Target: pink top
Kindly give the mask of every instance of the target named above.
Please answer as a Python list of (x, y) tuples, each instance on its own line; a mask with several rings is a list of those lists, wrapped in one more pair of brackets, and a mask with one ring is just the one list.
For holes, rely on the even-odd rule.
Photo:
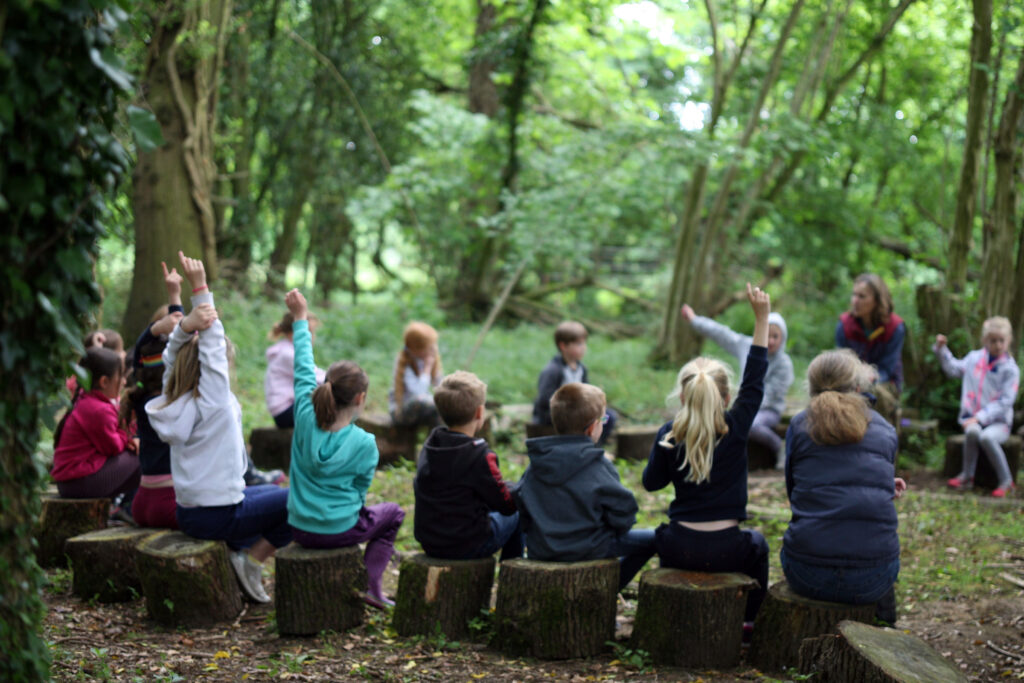
[(66, 421), (54, 454), (54, 461), (51, 475), (55, 481), (66, 481), (85, 477), (95, 473), (102, 467), (108, 457), (114, 456), (126, 451), (130, 442), (130, 436), (118, 426), (118, 410), (116, 404), (98, 389), (83, 394), (73, 407)]

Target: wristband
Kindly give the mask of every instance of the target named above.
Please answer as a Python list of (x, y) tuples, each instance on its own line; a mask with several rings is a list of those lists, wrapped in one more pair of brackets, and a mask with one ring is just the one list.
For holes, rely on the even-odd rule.
[(193, 288), (192, 293), (195, 294), (205, 289), (208, 289), (208, 285), (203, 284), (205, 285), (203, 285), (199, 287)]

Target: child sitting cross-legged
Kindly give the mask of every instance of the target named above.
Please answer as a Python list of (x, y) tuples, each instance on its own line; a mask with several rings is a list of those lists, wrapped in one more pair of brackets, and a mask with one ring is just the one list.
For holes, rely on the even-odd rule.
[(638, 508), (633, 494), (621, 484), (617, 470), (596, 444), (600, 438), (606, 417), (605, 393), (598, 387), (573, 381), (559, 388), (550, 400), (551, 416), (557, 435), (527, 439), (527, 447), (530, 463), (514, 494), (520, 512), (529, 559), (544, 561), (573, 562), (615, 557), (620, 559), (620, 591), (654, 554), (654, 531), (650, 529), (632, 529)]
[(367, 375), (355, 362), (341, 361), (331, 364), (323, 383), (317, 383), (307, 302), (299, 290), (292, 290), (285, 296), (285, 303), (293, 316), (295, 420), (291, 454), (288, 518), (295, 541), (306, 548), (323, 549), (348, 547), (366, 542), (364, 560), (368, 577), (368, 591), (362, 597), (369, 606), (381, 609), (394, 604), (382, 594), (382, 575), (393, 553), (393, 544), (405, 513), (396, 503), (387, 502), (366, 506), (365, 500), (379, 457), (375, 438), (354, 423), (365, 403), (368, 385)]
[(419, 460), (414, 485), (416, 513), (413, 533), (429, 556), (447, 559), (470, 559), (486, 557), (501, 549), (501, 560), (521, 557), (523, 549), (522, 535), (515, 503), (501, 475), (497, 457), (483, 438), (474, 438), (485, 418), (484, 414), (487, 385), (471, 372), (458, 371), (444, 378), (434, 393), (434, 401), (440, 416), (447, 426), (436, 427), (425, 442)]

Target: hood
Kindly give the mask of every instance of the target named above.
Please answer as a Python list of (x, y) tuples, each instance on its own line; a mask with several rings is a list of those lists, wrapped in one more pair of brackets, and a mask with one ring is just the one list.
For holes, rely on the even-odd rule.
[(165, 405), (165, 396), (161, 394), (148, 402), (145, 407), (146, 412), (149, 417), (150, 424), (162, 441), (170, 445), (179, 445), (184, 443), (192, 433), (198, 414), (198, 408), (193, 396), (189, 393), (179, 397), (173, 402)]
[(532, 474), (540, 481), (550, 485), (559, 486), (564, 484), (596, 460), (604, 458), (604, 450), (595, 445), (587, 435), (556, 435), (528, 439), (526, 443)]
[(488, 449), (486, 441), (481, 438), (474, 438), (459, 432), (452, 431), (443, 426), (436, 428), (431, 432), (423, 446), (420, 469), (444, 476), (462, 478), (473, 463), (473, 455), (480, 451), (485, 453)]
[(768, 319), (769, 325), (775, 325), (781, 330), (782, 336), (782, 341), (779, 348), (779, 351), (785, 351), (788, 337), (788, 329), (784, 319), (778, 312), (771, 312)]
[(283, 357), (294, 357), (294, 346), (292, 341), (285, 338), (276, 342), (266, 349), (266, 358), (269, 363)]

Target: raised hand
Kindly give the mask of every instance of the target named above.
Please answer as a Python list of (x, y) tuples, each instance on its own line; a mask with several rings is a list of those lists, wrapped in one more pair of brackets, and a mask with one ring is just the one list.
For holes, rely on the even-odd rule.
[(169, 304), (174, 305), (181, 305), (181, 284), (184, 278), (177, 272), (176, 268), (172, 268), (169, 272), (165, 262), (161, 262), (166, 290), (167, 290)]
[(218, 317), (217, 311), (211, 304), (203, 303), (193, 308), (191, 312), (181, 322), (182, 330), (188, 333), (208, 329)]
[(946, 346), (948, 341), (946, 336), (942, 334), (937, 334), (935, 338), (935, 343), (936, 351)]
[(680, 316), (688, 322), (692, 322), (696, 315), (692, 307), (687, 304), (683, 304), (680, 310)]
[(200, 259), (196, 259), (185, 256), (183, 252), (179, 250), (179, 257), (185, 277), (189, 280), (194, 290), (202, 289), (207, 285), (204, 265)]
[(766, 320), (771, 311), (770, 296), (758, 287), (752, 287), (748, 281), (747, 286), (747, 296), (755, 315), (755, 319), (760, 319), (762, 318)]
[(289, 311), (292, 313), (294, 320), (308, 320), (308, 304), (303, 294), (297, 289), (293, 289), (285, 295), (285, 303)]
[(177, 324), (183, 319), (184, 315), (178, 311), (169, 313), (151, 326), (151, 333), (158, 336), (164, 334), (169, 335)]

